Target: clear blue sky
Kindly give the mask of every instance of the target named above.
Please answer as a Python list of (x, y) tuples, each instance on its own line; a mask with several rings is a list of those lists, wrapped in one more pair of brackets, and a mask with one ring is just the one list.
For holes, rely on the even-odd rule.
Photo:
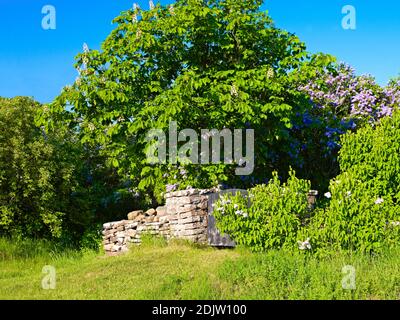
[[(132, 7), (133, 1), (120, 0), (0, 0), (0, 96), (12, 97), (18, 95), (31, 96), (41, 102), (49, 102), (56, 96), (64, 85), (72, 83), (77, 75), (73, 67), (74, 57), (81, 49), (84, 42), (88, 43), (90, 48), (99, 48), (100, 44), (112, 29), (111, 20), (122, 11)], [(375, 76), (380, 84), (384, 84), (392, 77), (399, 75), (400, 71), (400, 1), (394, 0), (369, 1), (365, 0), (266, 0), (263, 8), (269, 11), (277, 26), (295, 33), (304, 41), (311, 52), (324, 52), (329, 53), (354, 66), (359, 74), (369, 73)], [(341, 21), (343, 16), (341, 12), (342, 6), (350, 4), (357, 9), (357, 30), (342, 30)], [(41, 12), (43, 5), (52, 5), (56, 8), (57, 30), (43, 30), (41, 26), (43, 16)], [(136, 0), (142, 8), (148, 8), (148, 1)], [(174, 1), (162, 0), (163, 5)]]

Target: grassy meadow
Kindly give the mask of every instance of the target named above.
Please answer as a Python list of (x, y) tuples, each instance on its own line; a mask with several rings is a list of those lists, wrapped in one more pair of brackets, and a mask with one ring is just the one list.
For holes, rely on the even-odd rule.
[[(225, 250), (201, 247), (183, 242), (174, 242), (167, 244), (161, 240), (149, 239), (140, 247), (132, 247), (129, 253), (118, 256), (106, 256), (102, 253), (61, 249), (46, 242), (36, 241), (12, 242), (5, 239), (0, 239), (0, 299), (171, 299), (373, 299), (400, 299), (400, 248), (375, 257), (345, 253), (337, 253), (324, 258), (277, 251), (256, 254), (244, 249)], [(342, 268), (346, 265), (353, 265), (356, 271), (356, 290), (346, 290), (342, 289)], [(45, 275), (41, 269), (46, 265), (54, 266), (56, 270), (56, 288), (52, 290), (42, 289), (42, 280)]]

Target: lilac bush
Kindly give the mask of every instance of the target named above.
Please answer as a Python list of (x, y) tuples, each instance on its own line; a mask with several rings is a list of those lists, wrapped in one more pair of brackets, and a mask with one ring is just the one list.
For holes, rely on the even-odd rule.
[(335, 64), (333, 60), (321, 66), (315, 67), (312, 74), (306, 72), (310, 70), (303, 70), (306, 75), (302, 80), (297, 83), (297, 89), (306, 95), (311, 106), (304, 113), (298, 113), (293, 121), (293, 126), (291, 130), (292, 141), (290, 150), (288, 154), (291, 162), (299, 173), (303, 172), (302, 177), (312, 180), (315, 187), (325, 189), (327, 181), (339, 173), (339, 167), (337, 161), (337, 156), (340, 149), (340, 139), (343, 134), (350, 131), (355, 131), (369, 123), (373, 125), (383, 117), (391, 116), (393, 112), (400, 104), (400, 80), (392, 80), (385, 88), (378, 85), (372, 76), (366, 75), (357, 76), (353, 68), (343, 63)]

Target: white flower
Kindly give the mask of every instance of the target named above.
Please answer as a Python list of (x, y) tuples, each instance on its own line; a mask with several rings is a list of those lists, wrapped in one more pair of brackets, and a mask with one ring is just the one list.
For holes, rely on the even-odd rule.
[(384, 199), (379, 197), (375, 202), (375, 204), (377, 204), (378, 205), (383, 203), (384, 201)]
[(230, 90), (231, 96), (237, 97), (238, 96), (238, 92), (236, 86), (233, 84), (231, 87), (231, 92)]
[(346, 194), (347, 197), (350, 197), (352, 195), (351, 191), (347, 191)]
[(324, 195), (326, 198), (330, 199), (332, 196), (330, 192), (326, 192)]
[(236, 204), (234, 204), (234, 209), (238, 209), (239, 206)]
[(88, 127), (90, 131), (94, 131), (96, 127), (95, 126), (93, 123), (89, 123), (88, 126)]
[(241, 210), (237, 210), (235, 213), (236, 215), (243, 216), (245, 218), (249, 217), (248, 216), (248, 213), (245, 212)]
[(274, 75), (274, 70), (271, 68), (269, 68), (267, 72), (267, 78), (272, 78)]
[(300, 241), (298, 241), (299, 249), (302, 250), (310, 250), (312, 249), (311, 245), (309, 241), (311, 239), (307, 238), (304, 242)]
[(395, 221), (390, 223), (392, 224), (390, 225), (396, 226), (400, 226), (400, 221)]

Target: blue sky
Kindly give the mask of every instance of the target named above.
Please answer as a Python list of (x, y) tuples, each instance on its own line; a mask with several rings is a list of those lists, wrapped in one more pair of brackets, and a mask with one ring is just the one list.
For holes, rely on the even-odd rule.
[[(10, 97), (18, 95), (31, 96), (41, 102), (50, 102), (60, 91), (62, 87), (73, 82), (77, 75), (73, 65), (75, 55), (82, 50), (82, 45), (85, 41), (91, 48), (97, 48), (113, 28), (110, 21), (122, 11), (132, 7), (133, 1), (119, 0), (0, 0), (0, 96)], [(369, 73), (376, 77), (379, 84), (384, 84), (391, 78), (400, 74), (400, 1), (394, 0), (369, 1), (365, 0), (266, 0), (262, 9), (269, 11), (277, 26), (297, 34), (307, 45), (309, 51), (330, 53), (353, 66), (359, 74)], [(357, 30), (345, 30), (340, 26), (343, 16), (341, 12), (343, 5), (352, 5), (356, 8)], [(52, 5), (56, 8), (57, 30), (42, 30), (41, 23), (43, 16), (41, 8), (46, 5)], [(143, 8), (148, 8), (148, 1), (135, 0)], [(174, 2), (162, 0), (162, 4)]]

